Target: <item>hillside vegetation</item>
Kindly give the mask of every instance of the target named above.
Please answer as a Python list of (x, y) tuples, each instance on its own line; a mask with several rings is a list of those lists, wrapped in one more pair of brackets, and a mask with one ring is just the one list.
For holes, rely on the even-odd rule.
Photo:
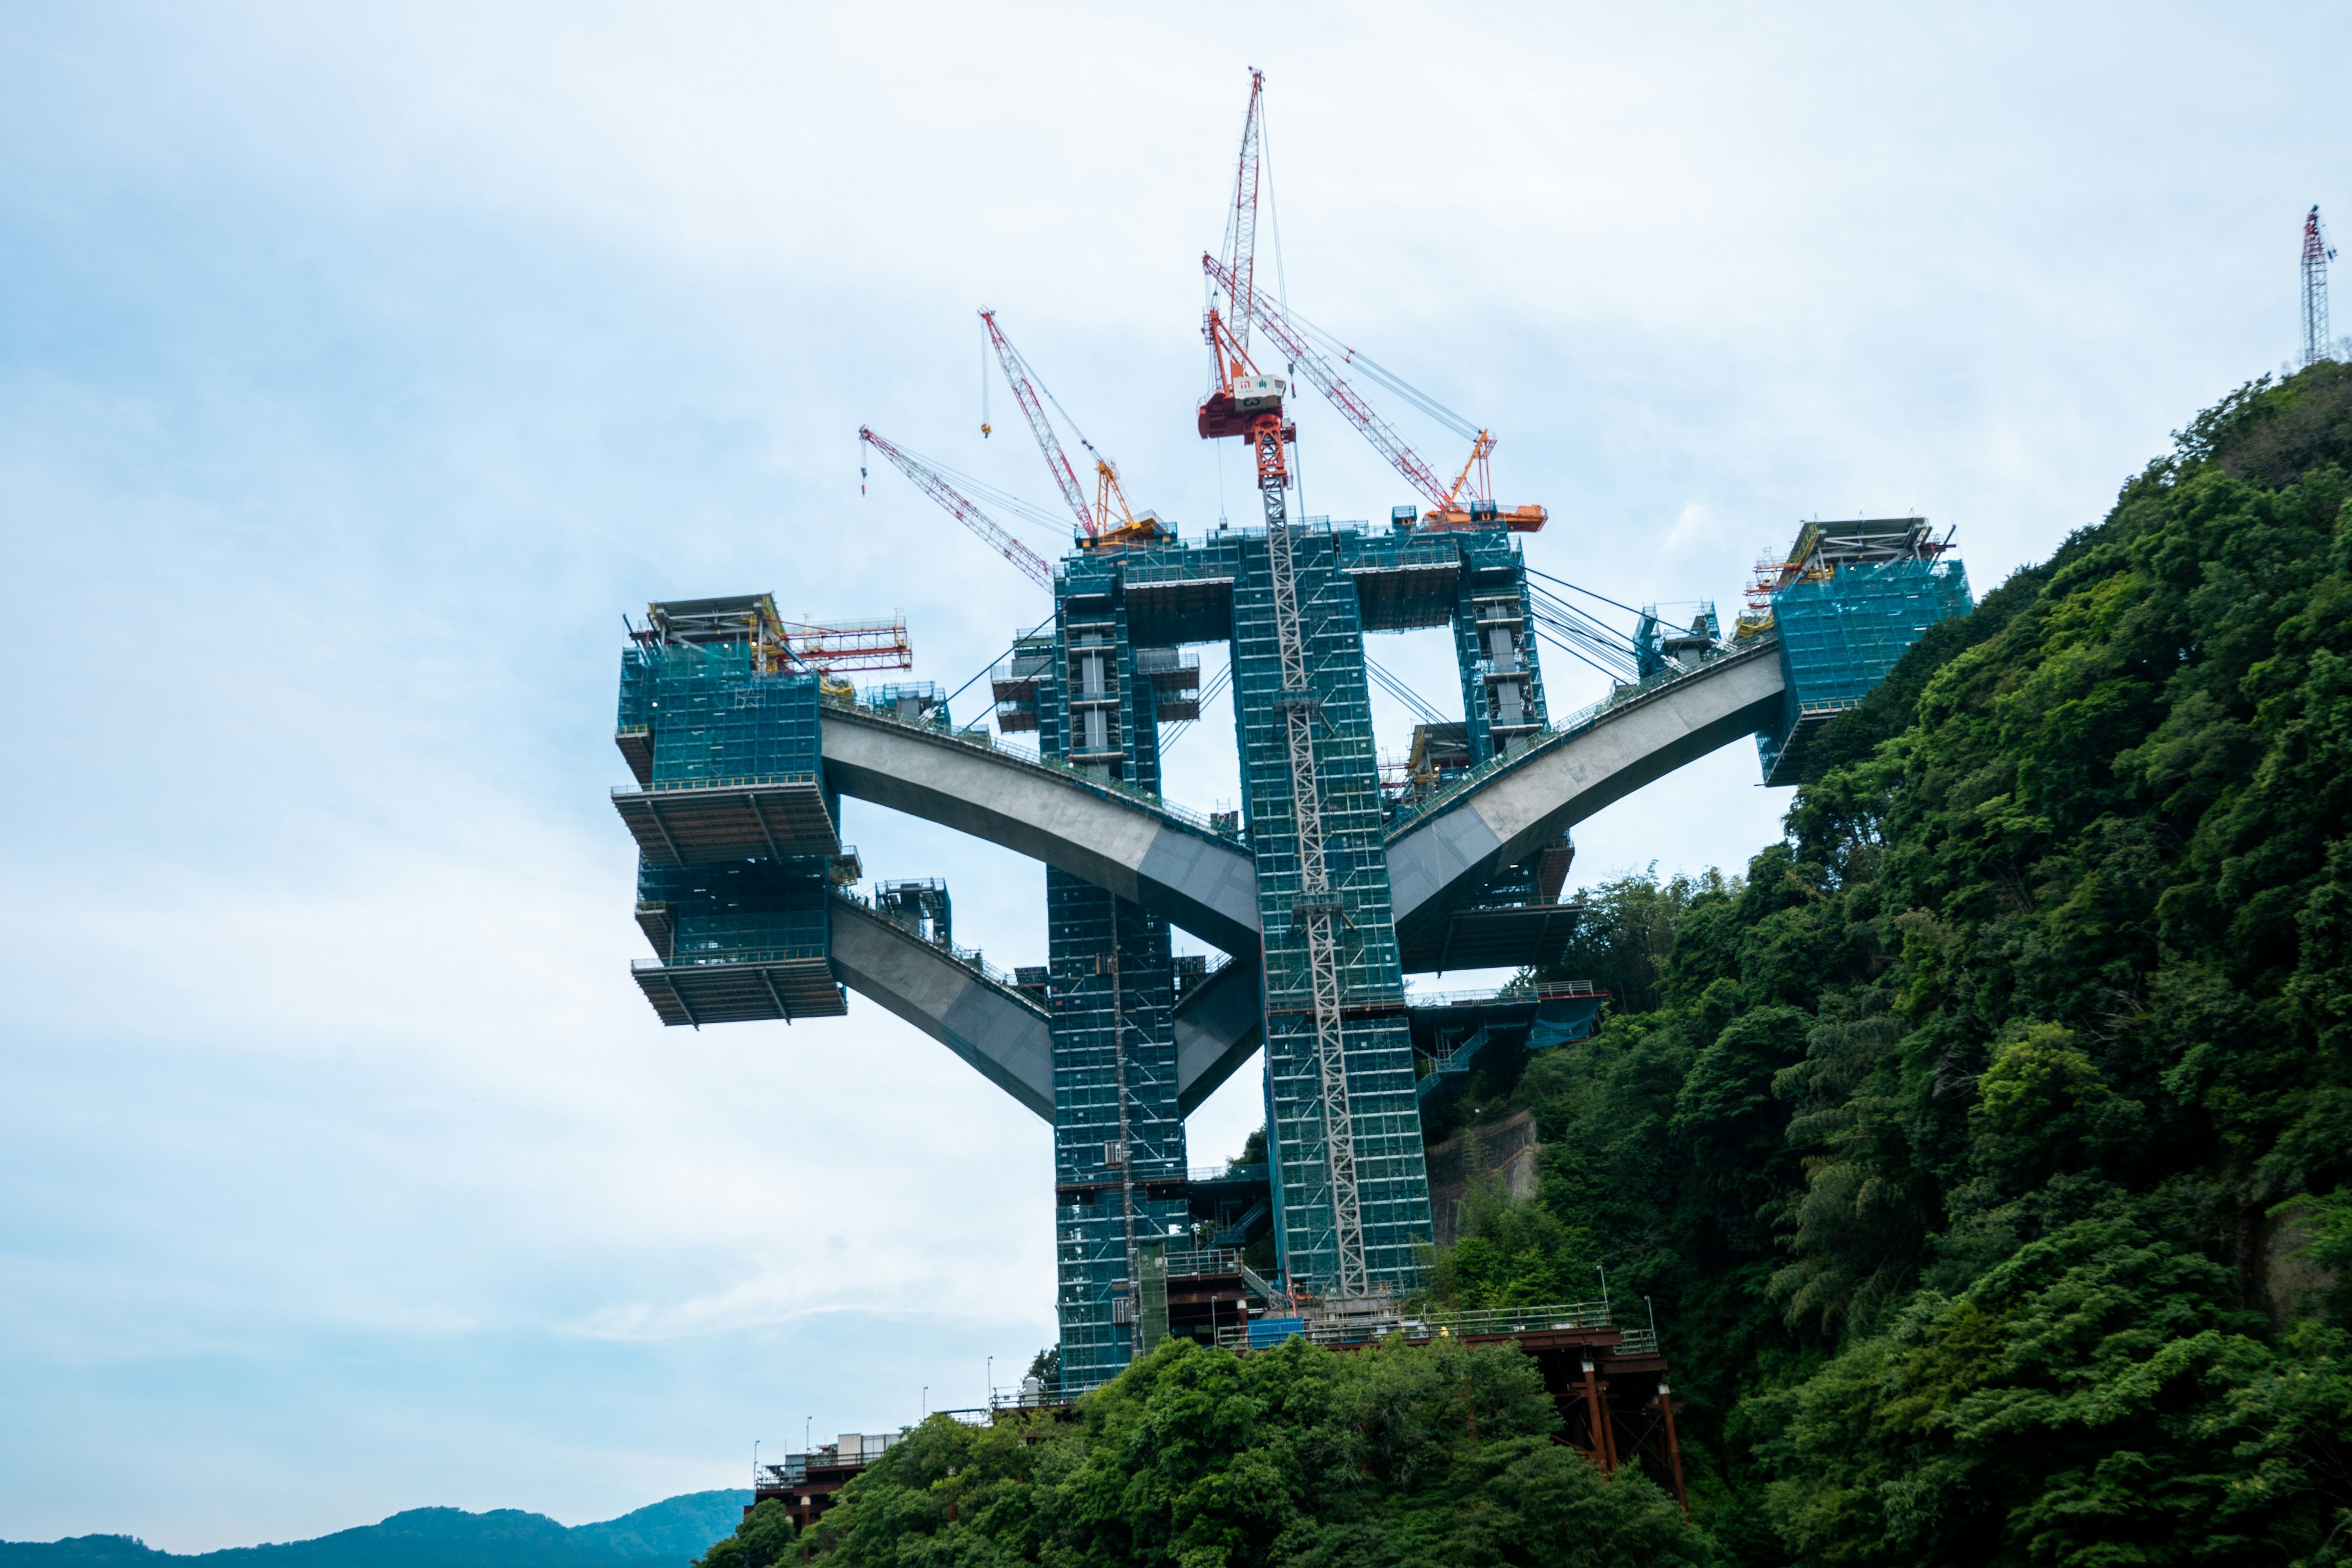
[(609, 1521), (570, 1528), (544, 1515), (516, 1510), (498, 1510), (477, 1513), (447, 1507), (409, 1510), (372, 1524), (306, 1541), (185, 1554), (160, 1552), (130, 1536), (89, 1535), (47, 1543), (0, 1542), (0, 1568), (685, 1568), (736, 1526), (751, 1494), (743, 1490), (717, 1490), (677, 1496)]
[(1436, 1279), (1465, 1305), (1580, 1298), (1596, 1263), (1655, 1307), (1686, 1411), (1695, 1525), (1637, 1475), (1609, 1482), (1549, 1438), (1550, 1415), (1517, 1352), (1392, 1348), (1357, 1357), (1293, 1348), (1247, 1358), (1168, 1345), (1055, 1427), (971, 1433), (938, 1421), (873, 1468), (793, 1551), (849, 1564), (1431, 1564), (1725, 1562), (1742, 1564), (2323, 1564), (2352, 1558), (2352, 370), (2326, 366), (2233, 395), (2125, 486), (2111, 515), (1925, 638), (1870, 700), (1821, 734), (1786, 830), (1738, 876), (1601, 887), (1566, 971), (1601, 981), (1620, 1005), (1592, 1041), (1500, 1065), (1463, 1096), (1464, 1116), (1534, 1110), (1546, 1147), (1532, 1204), (1481, 1194)]

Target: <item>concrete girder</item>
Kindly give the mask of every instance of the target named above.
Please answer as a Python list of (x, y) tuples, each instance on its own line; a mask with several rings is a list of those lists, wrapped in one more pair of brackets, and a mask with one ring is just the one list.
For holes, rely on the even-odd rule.
[(940, 1041), (1026, 1108), (1051, 1123), (1055, 1110), (1050, 1024), (1046, 1013), (1033, 1002), (988, 978), (897, 923), (844, 898), (830, 900), (831, 957), (835, 972), (845, 984)]
[(1527, 858), (1569, 827), (1653, 781), (1730, 742), (1772, 726), (1780, 714), (1783, 683), (1777, 646), (1768, 638), (1759, 646), (1724, 657), (1689, 676), (1611, 708), (1581, 728), (1544, 738), (1528, 752), (1430, 814), (1412, 820), (1389, 843), (1390, 875), (1399, 938), (1471, 896), (1500, 869)]
[(855, 710), (827, 705), (821, 721), (825, 778), (838, 793), (930, 820), (1055, 866), (1150, 910), (1231, 954), (1255, 956), (1260, 944), (1255, 864), (1246, 849), (1161, 816), (1141, 801), (1126, 801), (1001, 751)]
[(1256, 956), (1238, 957), (1186, 994), (1178, 1005), (1173, 1018), (1177, 1058), (1179, 1110), (1187, 1116), (1199, 1108), (1263, 1044), (1262, 989)]
[[(1046, 1009), (999, 984), (898, 924), (845, 899), (834, 899), (831, 907), (832, 968), (843, 984), (941, 1043), (1026, 1108), (1051, 1123), (1054, 1113), (1051, 1024)], [(1173, 1015), (1181, 1110), (1189, 1115), (1246, 1061), (1261, 1042), (1260, 992), (1255, 958), (1228, 964), (1184, 997)]]

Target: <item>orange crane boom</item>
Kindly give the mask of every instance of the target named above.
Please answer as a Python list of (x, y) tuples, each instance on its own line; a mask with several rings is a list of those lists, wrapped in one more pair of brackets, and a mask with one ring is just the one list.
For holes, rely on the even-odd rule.
[(1042, 557), (1008, 533), (928, 461), (908, 452), (864, 426), (858, 431), (861, 441), (876, 448), (923, 491), (1039, 585), (1051, 591), (1054, 579), (1053, 567)]

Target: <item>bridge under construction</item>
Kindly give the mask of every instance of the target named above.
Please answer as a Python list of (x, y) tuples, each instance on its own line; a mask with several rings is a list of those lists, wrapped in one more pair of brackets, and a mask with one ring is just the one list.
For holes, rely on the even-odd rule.
[[(1794, 782), (1813, 730), (1861, 700), (1927, 626), (1969, 607), (1965, 574), (1916, 518), (1803, 527), (1787, 558), (1767, 563), (1731, 636), (1705, 609), (1685, 628), (1645, 616), (1626, 639), (1634, 668), (1600, 703), (1556, 716), (1547, 701), (1528, 567), (1507, 525), (1396, 519), (1382, 528), (1283, 516), (1277, 471), (1263, 526), (1082, 544), (1054, 567), (1055, 616), (991, 672), (995, 727), (955, 725), (937, 686), (850, 683), (839, 667), (904, 661), (904, 629), (795, 627), (762, 595), (653, 605), (623, 655), (617, 742), (635, 778), (613, 798), (639, 850), (637, 919), (656, 953), (635, 978), (664, 1023), (685, 1026), (841, 1016), (851, 990), (928, 1033), (1052, 1127), (1062, 1391), (1097, 1386), (1171, 1331), (1251, 1341), (1268, 1323), (1322, 1338), (1401, 1320), (1433, 1233), (1422, 1112), (1486, 1050), (1536, 1050), (1580, 1039), (1604, 1000), (1588, 987), (1517, 985), (1493, 996), (1418, 995), (1406, 976), (1464, 967), (1538, 969), (1558, 960), (1575, 915), (1560, 900), (1574, 824), (1677, 767), (1752, 734), (1768, 782)], [(935, 880), (861, 886), (862, 863), (838, 832), (843, 795), (941, 824), (1043, 862), (1048, 910), (1045, 962), (1005, 973), (956, 943), (949, 889)], [(1421, 726), (1405, 776), (1383, 778), (1373, 732), (1368, 637), (1447, 627), (1457, 655), (1459, 721)], [(1242, 807), (1207, 816), (1161, 798), (1161, 739), (1201, 713), (1200, 646), (1227, 647)], [(1254, 1057), (1262, 1058), (1268, 1155), (1263, 1170), (1192, 1171), (1184, 1117)], [(1213, 963), (1173, 954), (1171, 927), (1221, 952)], [(1238, 1249), (1270, 1230), (1273, 1268), (1246, 1268)]]
[[(1251, 1346), (1292, 1333), (1342, 1345), (1413, 1322), (1433, 1217), (1423, 1113), (1496, 1054), (1554, 1048), (1586, 1037), (1607, 999), (1583, 983), (1535, 980), (1562, 959), (1577, 912), (1561, 902), (1576, 822), (1696, 758), (1753, 734), (1767, 784), (1795, 783), (1820, 725), (1859, 703), (1930, 625), (1970, 607), (1965, 573), (1918, 517), (1803, 525), (1790, 551), (1763, 562), (1729, 637), (1706, 602), (1686, 618), (1619, 605), (1529, 568), (1520, 539), (1546, 526), (1547, 508), (1491, 498), (1492, 430), (1458, 417), (1255, 286), (1265, 83), (1255, 70), (1221, 251), (1202, 256), (1212, 378), (1193, 419), (1203, 440), (1241, 442), (1254, 465), (1263, 521), (1186, 538), (1151, 511), (1130, 509), (1118, 467), (1078, 433), (1096, 479), (1089, 496), (1047, 410), (1069, 418), (991, 310), (979, 312), (986, 341), (1066, 506), (1075, 548), (1051, 563), (996, 523), (953, 475), (865, 427), (860, 440), (1053, 596), (1054, 611), (990, 672), (993, 724), (956, 725), (939, 687), (902, 680), (858, 687), (849, 674), (913, 666), (904, 623), (792, 624), (765, 595), (651, 605), (623, 656), (617, 741), (635, 780), (613, 798), (639, 850), (637, 921), (656, 954), (635, 976), (662, 1022), (683, 1026), (841, 1016), (852, 989), (935, 1037), (1053, 1130), (1060, 1393), (1097, 1386), (1171, 1332)], [(1044, 863), (1045, 962), (1003, 973), (955, 942), (950, 891), (936, 879), (861, 885), (863, 864), (838, 830), (843, 795), (947, 826)], [(1314, 387), (1415, 493), (1381, 526), (1296, 517), (1292, 377)], [(1223, 648), (1241, 788), (1240, 809), (1202, 816), (1162, 797), (1164, 742), (1203, 713), (1200, 647)], [(1184, 1119), (1251, 1058), (1263, 1062), (1264, 1165), (1192, 1172)], [(1427, 628), (1450, 633), (1457, 682), (1444, 694), (1415, 692), (1367, 656), (1367, 638)], [(1380, 416), (1349, 376), (1379, 382), (1472, 443), (1450, 482)], [(1545, 640), (1612, 678), (1602, 701), (1556, 715), (1538, 652)], [(1384, 770), (1372, 726), (1375, 683), (1419, 714), (1407, 762)], [(1489, 967), (1521, 971), (1521, 982), (1488, 995), (1416, 994), (1408, 975)], [(1604, 1304), (1531, 1310), (1559, 1331), (1617, 1332)], [(1634, 616), (1630, 629), (1559, 597), (1559, 588)], [(1177, 955), (1178, 927), (1223, 956)]]

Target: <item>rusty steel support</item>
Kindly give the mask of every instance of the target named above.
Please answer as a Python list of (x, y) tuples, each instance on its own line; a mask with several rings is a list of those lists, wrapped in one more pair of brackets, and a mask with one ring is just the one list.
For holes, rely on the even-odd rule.
[(1613, 1474), (1613, 1458), (1607, 1434), (1607, 1420), (1596, 1378), (1596, 1364), (1589, 1358), (1582, 1362), (1584, 1390), (1591, 1443), (1591, 1457), (1601, 1469), (1605, 1478)]
[(1658, 1390), (1658, 1402), (1662, 1412), (1672, 1478), (1676, 1499), (1687, 1519), (1690, 1512), (1674, 1417), (1671, 1387), (1662, 1379)]

